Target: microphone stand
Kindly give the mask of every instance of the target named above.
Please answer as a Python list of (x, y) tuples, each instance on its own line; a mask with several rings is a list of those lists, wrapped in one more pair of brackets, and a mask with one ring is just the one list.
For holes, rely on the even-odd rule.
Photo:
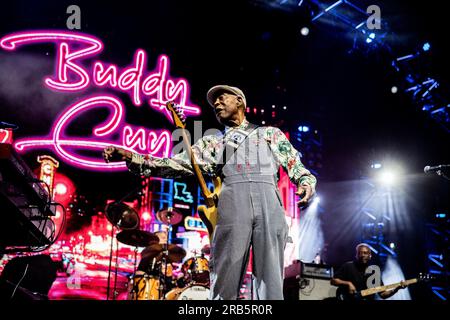
[(163, 245), (162, 267), (164, 267), (164, 273), (163, 275), (160, 271), (160, 276), (164, 278), (162, 280), (160, 277), (160, 296), (164, 301), (165, 299), (165, 294), (167, 290), (167, 278), (168, 262), (167, 264), (168, 258), (168, 253), (169, 231), (172, 214), (170, 210), (169, 209), (169, 213), (167, 215), (167, 220), (168, 227), (166, 230), (166, 241)]
[(119, 247), (119, 243), (116, 239), (116, 251), (115, 272), (114, 283), (113, 296), (113, 300), (116, 300), (116, 298), (118, 294), (116, 284), (117, 286), (117, 282), (118, 264), (118, 257)]
[[(108, 271), (107, 290), (107, 295), (106, 299), (109, 300), (110, 286), (110, 282), (112, 267), (113, 246), (114, 234), (114, 229), (116, 226), (111, 223), (112, 226), (111, 233), (110, 255)], [(117, 242), (116, 249), (116, 259), (115, 272), (114, 289), (113, 296), (113, 300), (115, 300), (117, 293), (116, 294), (117, 272), (118, 250), (118, 244)], [(113, 202), (113, 204), (118, 204), (122, 202), (127, 198), (133, 194), (135, 194), (142, 187), (140, 186), (135, 188), (120, 199)]]
[[(113, 248), (114, 230), (115, 227), (112, 224), (111, 235), (110, 253), (109, 262), (108, 274), (107, 287), (107, 295), (106, 299), (109, 300), (110, 285), (110, 281), (112, 265)], [(117, 265), (116, 266), (117, 268)]]

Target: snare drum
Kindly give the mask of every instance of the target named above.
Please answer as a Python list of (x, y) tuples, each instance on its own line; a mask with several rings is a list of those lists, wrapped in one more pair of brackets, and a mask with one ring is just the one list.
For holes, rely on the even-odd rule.
[(176, 288), (168, 292), (165, 296), (167, 300), (209, 300), (210, 289), (206, 286), (198, 285), (192, 285), (185, 288)]
[(185, 275), (187, 282), (203, 283), (205, 284), (209, 283), (209, 275), (210, 273), (208, 260), (201, 256), (193, 257), (185, 261), (182, 267), (183, 272)]
[(138, 271), (131, 276), (128, 286), (128, 300), (159, 300), (160, 298), (159, 290), (160, 282), (158, 277), (153, 276), (149, 275), (142, 271)]

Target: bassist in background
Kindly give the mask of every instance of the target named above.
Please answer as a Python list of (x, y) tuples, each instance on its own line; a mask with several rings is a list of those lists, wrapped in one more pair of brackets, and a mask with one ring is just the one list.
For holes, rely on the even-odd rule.
[[(366, 243), (361, 243), (356, 246), (356, 253), (355, 260), (347, 262), (341, 267), (331, 280), (331, 284), (339, 287), (337, 294), (338, 299), (343, 300), (350, 300), (355, 297), (356, 293), (369, 288), (367, 284), (368, 278), (373, 275), (365, 272), (369, 266), (369, 263), (371, 259), (371, 249)], [(406, 286), (402, 280), (399, 286), (394, 289), (380, 292), (378, 294), (382, 299), (386, 299), (392, 296), (402, 288), (406, 288)], [(375, 295), (369, 295), (363, 298), (371, 301), (375, 299)], [(380, 286), (382, 286), (381, 274), (379, 274), (380, 279), (379, 280)]]
[[(253, 298), (261, 300), (283, 300), (283, 259), (288, 230), (283, 206), (277, 185), (277, 174), (280, 167), (284, 168), (290, 179), (297, 187), (297, 193), (301, 198), (299, 205), (306, 204), (315, 192), (316, 179), (301, 163), (299, 153), (292, 145), (280, 129), (268, 126), (259, 127), (248, 122), (245, 117), (246, 98), (243, 92), (238, 88), (225, 85), (211, 87), (207, 94), (207, 100), (213, 109), (219, 123), (225, 126), (225, 130), (215, 135), (204, 136), (191, 147), (196, 165), (200, 165), (201, 173), (223, 177), (223, 185), (217, 203), (218, 218), (212, 236), (210, 266), (211, 299), (236, 300), (239, 296), (239, 290), (244, 277), (249, 259), (250, 246), (253, 250)], [(164, 159), (140, 155), (114, 147), (104, 149), (105, 161), (126, 161), (130, 170), (148, 176), (176, 177), (194, 175), (193, 166), (186, 151)]]

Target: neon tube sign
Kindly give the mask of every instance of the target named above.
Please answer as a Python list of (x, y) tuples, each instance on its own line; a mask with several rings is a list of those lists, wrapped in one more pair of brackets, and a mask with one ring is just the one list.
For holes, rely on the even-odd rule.
[(12, 138), (12, 131), (9, 129), (0, 129), (0, 143), (12, 144), (13, 139)]
[[(91, 68), (85, 67), (86, 60), (98, 55), (104, 48), (103, 42), (93, 36), (74, 32), (72, 31), (38, 31), (14, 33), (0, 38), (0, 45), (4, 50), (13, 51), (24, 45), (43, 43), (55, 43), (57, 50), (54, 75), (44, 78), (44, 85), (50, 89), (63, 92), (80, 92), (91, 86), (103, 87), (127, 93), (135, 106), (140, 108), (145, 100), (150, 107), (161, 112), (173, 122), (170, 112), (165, 109), (166, 101), (175, 101), (187, 116), (200, 114), (200, 108), (189, 103), (190, 86), (185, 79), (174, 79), (169, 76), (170, 62), (168, 55), (160, 55), (155, 69), (151, 72), (144, 70), (148, 60), (147, 53), (141, 49), (137, 50), (130, 66), (121, 69), (113, 64), (109, 64), (96, 60)], [(124, 122), (125, 110), (121, 100), (111, 95), (100, 94), (83, 98), (63, 111), (55, 122), (48, 136), (20, 139), (14, 144), (19, 153), (31, 148), (45, 148), (53, 150), (65, 161), (77, 167), (94, 170), (121, 170), (126, 169), (124, 162), (104, 164), (103, 159), (88, 157), (80, 152), (86, 150), (100, 150), (109, 145), (119, 146), (131, 151), (165, 157), (170, 156), (171, 144), (171, 134), (166, 130), (155, 130), (129, 125)], [(92, 137), (70, 137), (65, 130), (81, 113), (99, 108), (107, 108), (109, 112), (108, 120), (93, 128)], [(120, 136), (120, 141), (107, 139), (118, 132)]]
[[(53, 194), (54, 186), (54, 178), (56, 170), (59, 166), (59, 162), (50, 156), (48, 155), (44, 155), (42, 156), (38, 156), (37, 161), (42, 164), (41, 165), (39, 178), (46, 183), (49, 189), (48, 191), (52, 198), (53, 200), (54, 196), (54, 192)], [(45, 184), (43, 187), (46, 188)]]

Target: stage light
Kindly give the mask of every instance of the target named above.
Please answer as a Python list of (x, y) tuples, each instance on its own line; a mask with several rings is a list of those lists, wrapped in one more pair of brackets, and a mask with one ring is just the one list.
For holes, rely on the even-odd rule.
[(306, 36), (309, 34), (309, 28), (305, 27), (302, 27), (300, 31), (301, 35)]
[(396, 178), (396, 175), (391, 171), (384, 171), (386, 172), (382, 172), (380, 176), (381, 180), (386, 184), (390, 185), (394, 183)]
[(274, 110), (276, 106), (274, 105), (272, 105), (272, 107)]
[(142, 215), (142, 219), (145, 221), (149, 221), (151, 217), (150, 213), (146, 211), (146, 213), (145, 211)]
[(55, 192), (60, 195), (65, 195), (67, 192), (67, 187), (66, 185), (62, 183), (57, 183), (59, 184), (56, 184), (55, 188)]
[(300, 132), (309, 132), (309, 127), (307, 126), (299, 126), (298, 129)]
[(283, 110), (286, 110), (288, 108), (285, 106), (283, 106)]
[(301, 260), (310, 262), (314, 260), (318, 253), (324, 245), (324, 234), (322, 229), (321, 216), (320, 218), (321, 209), (319, 204), (320, 200), (320, 196), (318, 194), (312, 201), (310, 205), (304, 209), (300, 221), (302, 221), (299, 225), (298, 235), (294, 241), (298, 244), (299, 259)]
[(438, 213), (437, 215), (436, 213), (436, 218), (446, 218), (446, 214), (444, 213)]
[(397, 182), (398, 176), (394, 171), (389, 170), (385, 170), (379, 174), (379, 181), (383, 184), (389, 186), (393, 185)]
[[(382, 272), (382, 279), (385, 284), (397, 283), (405, 279), (405, 276), (401, 267), (398, 260), (390, 256), (389, 256), (385, 264), (384, 268)], [(411, 300), (411, 296), (408, 288), (403, 289), (399, 291), (393, 296), (386, 300)]]
[(395, 243), (391, 242), (389, 245), (389, 246), (391, 249), (395, 249)]
[(422, 108), (422, 111), (428, 111), (434, 107), (434, 105), (432, 104), (424, 104)]
[(391, 90), (391, 94), (392, 93), (394, 94), (398, 92), (398, 88), (396, 86), (392, 86)]
[(366, 40), (366, 43), (371, 43), (375, 37), (376, 36), (375, 33), (370, 33)]
[(382, 165), (381, 163), (373, 163), (372, 165), (371, 163), (371, 168), (374, 169), (379, 169), (383, 166)]
[(264, 125), (265, 125), (265, 121), (260, 122)]
[(373, 176), (376, 181), (380, 184), (378, 185), (383, 185), (387, 187), (398, 185), (400, 180), (404, 173), (404, 168), (397, 163), (388, 160), (383, 163), (381, 170), (376, 170)]
[(425, 52), (430, 50), (431, 46), (430, 43), (426, 42), (423, 46), (422, 48), (424, 52), (425, 50)]

